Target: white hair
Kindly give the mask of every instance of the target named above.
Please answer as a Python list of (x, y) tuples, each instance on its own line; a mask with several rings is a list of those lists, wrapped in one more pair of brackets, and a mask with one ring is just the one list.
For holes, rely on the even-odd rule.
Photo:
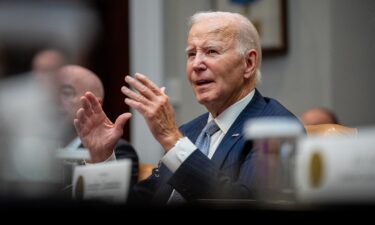
[(198, 12), (191, 16), (188, 25), (189, 29), (196, 23), (212, 18), (219, 18), (226, 17), (231, 20), (237, 25), (238, 23), (236, 36), (237, 48), (238, 53), (243, 56), (251, 49), (255, 49), (257, 53), (257, 67), (256, 76), (257, 82), (261, 82), (261, 74), (260, 69), (262, 57), (261, 44), (258, 32), (252, 23), (244, 16), (238, 13), (224, 12), (218, 12), (206, 11), (204, 12)]

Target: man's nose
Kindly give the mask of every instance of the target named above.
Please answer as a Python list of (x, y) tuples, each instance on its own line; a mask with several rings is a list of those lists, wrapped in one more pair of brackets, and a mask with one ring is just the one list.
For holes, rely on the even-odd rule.
[(205, 55), (201, 53), (197, 53), (194, 59), (193, 64), (193, 69), (196, 70), (201, 71), (199, 70), (204, 70), (206, 69), (205, 60)]

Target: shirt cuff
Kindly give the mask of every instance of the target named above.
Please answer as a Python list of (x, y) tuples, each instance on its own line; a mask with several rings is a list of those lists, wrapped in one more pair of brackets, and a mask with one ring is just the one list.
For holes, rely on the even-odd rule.
[(187, 137), (182, 137), (184, 138), (179, 139), (173, 148), (168, 151), (161, 160), (167, 167), (168, 169), (174, 173), (178, 168), (190, 155), (190, 154), (194, 152), (197, 148)]
[[(108, 158), (104, 161), (103, 162), (99, 162), (99, 163), (103, 163), (112, 161), (116, 161), (116, 159), (115, 152), (113, 151), (109, 158)], [(98, 164), (96, 163), (87, 163), (84, 159), (83, 164), (87, 165), (94, 164)]]

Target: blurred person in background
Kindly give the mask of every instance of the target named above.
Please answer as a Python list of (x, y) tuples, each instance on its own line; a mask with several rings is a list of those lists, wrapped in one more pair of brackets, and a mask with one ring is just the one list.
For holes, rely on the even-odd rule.
[[(67, 132), (63, 146), (67, 149), (71, 150), (73, 149), (84, 148), (84, 147), (74, 128), (73, 122), (76, 113), (81, 106), (80, 98), (88, 91), (93, 92), (102, 106), (104, 98), (104, 90), (103, 85), (98, 76), (91, 71), (83, 67), (76, 65), (66, 65), (59, 69), (56, 74), (56, 78), (59, 95), (59, 107), (60, 121), (64, 123), (69, 132)], [(114, 153), (111, 157), (111, 159), (131, 159), (132, 163), (132, 172), (131, 183), (133, 184), (137, 182), (138, 176), (138, 156), (135, 150), (128, 142), (120, 138), (114, 147)]]
[(305, 125), (309, 125), (328, 124), (339, 124), (336, 114), (332, 111), (326, 108), (322, 107), (316, 107), (307, 110), (301, 114), (300, 121)]
[(62, 52), (55, 49), (45, 49), (36, 53), (32, 60), (32, 70), (35, 74), (37, 76), (45, 74), (49, 74), (54, 73), (61, 67), (67, 63), (67, 59), (66, 58)]
[(68, 63), (68, 59), (63, 52), (56, 49), (48, 48), (39, 51), (34, 55), (31, 61), (31, 71), (33, 78), (37, 80), (44, 89), (51, 94), (51, 97), (56, 97), (57, 93), (56, 92), (57, 88), (56, 87), (56, 78), (55, 74), (60, 68)]

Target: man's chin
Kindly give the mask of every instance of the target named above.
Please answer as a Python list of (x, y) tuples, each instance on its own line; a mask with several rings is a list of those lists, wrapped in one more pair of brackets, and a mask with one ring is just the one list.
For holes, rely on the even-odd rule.
[(199, 97), (201, 98), (197, 97), (198, 104), (199, 103), (202, 105), (207, 105), (211, 103), (212, 101), (212, 99), (207, 96), (203, 97)]

